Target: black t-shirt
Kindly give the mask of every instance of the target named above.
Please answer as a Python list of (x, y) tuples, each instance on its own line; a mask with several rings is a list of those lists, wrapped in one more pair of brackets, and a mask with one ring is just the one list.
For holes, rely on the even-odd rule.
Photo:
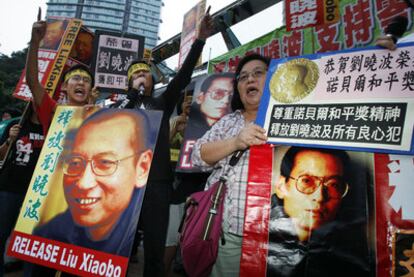
[[(33, 123), (29, 120), (26, 120), (22, 127), (16, 140), (12, 146), (11, 153), (0, 173), (0, 190), (24, 194), (26, 193), (42, 147), (44, 142), (43, 130), (41, 125)], [(9, 130), (14, 124), (10, 124), (7, 129), (7, 135)]]

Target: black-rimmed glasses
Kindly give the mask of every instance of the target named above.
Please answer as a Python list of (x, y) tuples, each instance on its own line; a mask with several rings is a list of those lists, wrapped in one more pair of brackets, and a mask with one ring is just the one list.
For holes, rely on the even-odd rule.
[(73, 155), (66, 158), (63, 162), (63, 171), (65, 175), (73, 177), (82, 175), (86, 167), (89, 162), (91, 163), (92, 170), (95, 175), (100, 176), (108, 176), (114, 174), (116, 171), (120, 162), (138, 155), (142, 152), (138, 152), (123, 158), (118, 159), (112, 154), (105, 153), (96, 155), (90, 159), (86, 159), (80, 155)]
[(321, 183), (328, 193), (331, 198), (338, 199), (345, 197), (348, 191), (349, 187), (347, 183), (340, 177), (330, 177), (328, 178), (309, 175), (300, 175), (299, 177), (295, 178), (291, 176), (287, 177), (296, 181), (296, 189), (300, 192), (306, 194), (311, 194), (318, 189)]

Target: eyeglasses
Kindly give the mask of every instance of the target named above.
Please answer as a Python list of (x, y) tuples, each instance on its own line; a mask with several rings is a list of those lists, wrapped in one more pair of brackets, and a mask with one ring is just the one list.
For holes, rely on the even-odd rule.
[(318, 189), (318, 187), (322, 184), (328, 193), (329, 196), (334, 199), (339, 199), (345, 197), (348, 191), (349, 187), (347, 183), (343, 181), (341, 177), (333, 177), (325, 179), (325, 177), (320, 177), (309, 175), (302, 175), (297, 178), (294, 178), (290, 176), (287, 177), (296, 181), (296, 189), (300, 192), (306, 194), (311, 194)]
[(232, 91), (228, 90), (218, 89), (214, 89), (216, 90), (207, 90), (207, 93), (209, 93), (211, 98), (215, 100), (220, 100), (227, 96), (228, 97), (230, 97), (232, 95)]
[(93, 173), (98, 176), (108, 176), (114, 174), (116, 171), (120, 162), (138, 155), (142, 152), (139, 152), (134, 154), (120, 159), (116, 159), (115, 155), (105, 153), (96, 155), (90, 159), (86, 159), (79, 155), (70, 156), (63, 161), (63, 171), (65, 175), (73, 177), (82, 175), (86, 167), (89, 162), (91, 163)]
[(265, 68), (256, 68), (251, 72), (243, 72), (236, 77), (237, 82), (244, 83), (248, 81), (249, 76), (251, 76), (256, 79), (265, 75), (267, 71)]
[(71, 79), (77, 82), (80, 82), (81, 80), (85, 83), (90, 84), (92, 81), (90, 77), (78, 75), (75, 75), (71, 77)]

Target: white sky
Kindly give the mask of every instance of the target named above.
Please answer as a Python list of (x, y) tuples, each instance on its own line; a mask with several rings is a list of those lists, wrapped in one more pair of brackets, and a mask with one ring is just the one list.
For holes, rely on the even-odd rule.
[[(47, 0), (18, 0), (8, 1), (2, 0), (0, 4), (0, 53), (9, 55), (14, 51), (18, 51), (24, 49), (30, 39), (31, 25), (37, 18), (37, 13), (39, 5), (42, 9), (42, 18), (46, 13), (46, 4)], [(263, 12), (232, 27), (232, 29), (241, 43), (241, 45), (268, 32), (280, 26), (282, 21), (282, 2)], [(159, 35), (161, 42), (172, 37), (181, 31), (183, 15), (196, 4), (199, 0), (162, 0), (166, 4), (161, 10), (161, 17), (163, 22), (160, 26)], [(212, 59), (228, 51), (220, 34), (208, 39), (203, 55), (203, 61), (208, 60), (210, 54)], [(211, 5), (211, 14), (234, 2), (234, 0), (207, 0), (207, 6)], [(174, 68), (178, 61), (178, 55), (168, 60), (168, 66)]]

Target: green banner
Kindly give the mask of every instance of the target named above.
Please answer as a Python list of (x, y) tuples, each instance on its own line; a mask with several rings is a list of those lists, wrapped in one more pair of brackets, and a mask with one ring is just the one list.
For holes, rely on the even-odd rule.
[(342, 50), (369, 46), (375, 44), (375, 39), (379, 36), (394, 17), (401, 15), (406, 16), (409, 20), (409, 24), (407, 34), (413, 31), (413, 13), (407, 6), (403, 0), (381, 1), (383, 0), (342, 0), (340, 3), (340, 11), (341, 17), (340, 21), (334, 24), (320, 26), (287, 32), (285, 27), (279, 28), (254, 40), (209, 61), (208, 73), (218, 72), (235, 71), (238, 61), (247, 54), (256, 52), (274, 59), (295, 56), (299, 56), (308, 54)]

